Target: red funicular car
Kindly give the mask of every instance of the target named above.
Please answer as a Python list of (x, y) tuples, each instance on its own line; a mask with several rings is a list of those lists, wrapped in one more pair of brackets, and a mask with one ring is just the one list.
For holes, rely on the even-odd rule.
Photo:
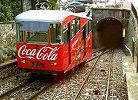
[(52, 10), (31, 10), (24, 12), (16, 16), (17, 28), (17, 55), (18, 67), (21, 68), (29, 70), (46, 72), (51, 73), (66, 72), (73, 68), (79, 64), (87, 60), (92, 54), (92, 35), (91, 18), (86, 16), (84, 13), (73, 13), (68, 11)]

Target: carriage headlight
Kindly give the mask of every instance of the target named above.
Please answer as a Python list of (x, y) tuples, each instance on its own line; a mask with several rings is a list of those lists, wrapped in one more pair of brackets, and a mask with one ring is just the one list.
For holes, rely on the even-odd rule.
[(57, 65), (57, 63), (55, 62), (51, 62), (51, 65)]
[(25, 64), (26, 62), (26, 60), (21, 60), (21, 62)]

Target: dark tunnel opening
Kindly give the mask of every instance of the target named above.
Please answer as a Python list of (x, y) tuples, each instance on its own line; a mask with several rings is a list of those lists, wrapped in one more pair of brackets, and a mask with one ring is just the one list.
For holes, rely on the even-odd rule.
[(109, 18), (111, 17), (100, 20), (97, 24), (96, 29), (97, 33), (96, 31), (97, 37), (95, 38), (98, 38), (98, 42), (100, 46), (110, 48), (121, 48), (123, 45), (123, 40), (124, 42), (123, 37), (123, 26), (121, 22), (114, 18)]

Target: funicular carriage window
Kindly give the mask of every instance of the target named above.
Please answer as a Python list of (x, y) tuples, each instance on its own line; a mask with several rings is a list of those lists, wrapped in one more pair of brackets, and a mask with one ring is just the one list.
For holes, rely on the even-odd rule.
[(17, 42), (23, 42), (24, 40), (24, 32), (23, 31), (19, 31), (19, 38)]
[(76, 34), (80, 29), (80, 18), (76, 18), (75, 23), (76, 28), (75, 26), (76, 30), (75, 28)]
[(27, 35), (25, 36), (26, 38), (26, 42), (29, 43), (47, 43), (48, 41), (48, 31), (50, 23), (48, 22), (33, 22), (29, 21), (31, 22), (27, 21), (23, 21), (25, 22), (21, 22), (20, 21), (19, 26), (20, 31), (23, 31), (23, 35)]
[(76, 35), (76, 31), (74, 30), (76, 30), (75, 25), (75, 20), (72, 20), (70, 24), (71, 25), (70, 28), (71, 26), (70, 33), (71, 33), (70, 37), (71, 39)]
[(87, 21), (86, 26), (86, 37), (89, 37), (89, 23)]
[(51, 43), (61, 43), (61, 24), (59, 22), (58, 24), (54, 23), (56, 24), (51, 24), (50, 27), (50, 31)]
[(41, 43), (45, 42), (44, 43), (47, 42), (48, 42), (48, 33), (46, 32), (27, 32), (26, 37), (27, 37), (26, 40), (28, 43), (35, 42), (43, 42)]
[(70, 24), (71, 26), (71, 31), (70, 29), (71, 33), (71, 40), (73, 38), (80, 29), (80, 18), (75, 18), (77, 19), (72, 20)]
[(20, 30), (20, 25), (22, 24), (18, 23), (17, 22), (16, 27), (17, 38), (17, 42), (23, 42), (24, 40), (24, 31)]
[(68, 32), (68, 25), (65, 25), (63, 28), (63, 41), (65, 45), (68, 43), (69, 39), (67, 32)]
[(86, 36), (86, 32), (85, 34), (86, 30), (86, 28), (87, 27), (83, 26), (82, 31), (82, 40), (84, 40)]
[(91, 21), (87, 22), (89, 23), (89, 31), (92, 30), (92, 22)]
[(89, 37), (89, 33), (92, 27), (92, 25), (91, 21), (88, 21), (87, 25), (86, 23), (86, 37)]

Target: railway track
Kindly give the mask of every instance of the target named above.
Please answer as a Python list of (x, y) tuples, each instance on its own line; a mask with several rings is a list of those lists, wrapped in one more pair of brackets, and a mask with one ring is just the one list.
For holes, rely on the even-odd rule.
[(2, 80), (2, 81), (10, 78), (11, 77), (12, 77), (23, 72), (23, 71), (16, 67), (17, 61), (16, 59), (12, 59), (14, 60), (10, 60), (4, 63), (1, 63), (0, 66), (0, 80)]
[(2, 70), (11, 66), (12, 65), (16, 65), (17, 63), (17, 59), (12, 59), (14, 60), (9, 60), (8, 62), (2, 63), (0, 65), (0, 70)]
[(49, 86), (52, 86), (50, 85), (52, 84), (48, 83), (42, 87), (40, 91), (37, 92), (29, 98), (29, 100), (33, 100), (39, 96), (40, 95), (44, 93), (47, 88), (48, 90)]
[[(102, 55), (110, 51), (109, 50), (105, 51), (105, 49), (100, 49), (95, 51), (93, 54), (96, 53), (95, 55), (96, 56), (90, 59), (89, 59), (85, 63), (87, 63), (90, 62), (96, 59), (95, 58), (97, 58), (97, 57)], [(52, 98), (47, 98), (47, 99), (56, 100), (58, 96), (58, 100), (60, 96), (59, 96), (60, 95), (58, 92), (60, 90), (56, 89), (56, 91), (53, 93), (50, 94), (54, 96)], [(68, 100), (69, 99), (69, 100), (73, 100), (73, 98), (71, 96), (68, 96), (66, 94), (67, 98), (60, 98), (60, 99), (65, 99), (65, 100), (67, 99)], [(61, 85), (66, 84), (66, 79), (64, 81), (62, 81), (62, 83), (60, 83)], [(57, 87), (56, 88), (61, 88), (60, 85)], [(72, 93), (75, 93), (76, 91), (72, 91)], [(51, 91), (54, 91), (54, 90), (51, 90)], [(71, 75), (73, 75), (73, 73)], [(73, 76), (74, 78), (75, 76)], [(79, 83), (81, 83), (80, 81)], [(68, 88), (68, 86), (66, 88)], [(62, 96), (63, 94), (61, 94)], [(81, 66), (82, 69), (82, 66)], [(86, 72), (85, 75), (87, 72)], [(77, 84), (77, 83), (74, 83)], [(95, 63), (97, 62), (97, 61)], [(62, 91), (61, 92), (62, 93)], [(84, 65), (83, 66), (84, 66)], [(94, 66), (94, 65), (93, 66)], [(88, 70), (89, 70), (89, 69)], [(70, 81), (70, 80), (69, 81)], [(69, 84), (70, 84), (70, 83)], [(71, 84), (72, 84), (72, 83)], [(80, 85), (80, 84), (79, 84)], [(64, 88), (64, 87), (63, 87)], [(63, 90), (64, 91), (64, 90)], [(69, 91), (70, 91), (70, 90)], [(64, 92), (63, 92), (64, 93)], [(73, 94), (74, 95), (74, 94)]]
[(0, 95), (0, 99), (2, 99), (7, 96), (15, 92), (16, 91), (20, 90), (21, 89), (32, 82), (34, 81), (31, 79), (21, 84), (16, 87), (12, 88), (9, 90), (5, 92)]
[[(95, 59), (96, 58), (97, 58), (92, 67), (91, 68), (91, 69), (88, 74), (86, 74), (85, 78), (79, 89), (75, 95), (74, 99), (72, 100), (77, 100), (78, 97), (83, 88), (86, 83), (88, 79), (91, 74), (92, 73), (96, 73), (93, 71), (96, 71), (96, 68), (95, 67), (100, 57), (104, 54), (110, 51), (109, 49), (108, 51), (104, 51), (100, 54), (97, 56), (93, 58)], [(89, 61), (94, 60), (92, 59), (91, 59), (86, 62), (86, 63), (91, 62)], [(92, 76), (95, 77), (95, 75)], [(101, 51), (101, 50), (100, 49), (100, 51)], [(98, 50), (98, 52), (99, 52), (99, 51)], [(97, 91), (98, 91), (98, 90), (97, 89)]]
[(92, 54), (93, 54), (106, 50), (106, 48), (104, 47), (102, 48), (98, 48), (100, 49), (93, 50)]
[[(105, 100), (109, 100), (110, 99), (110, 95), (112, 95), (113, 98), (113, 95), (112, 95), (113, 93), (111, 94), (112, 91), (111, 91), (112, 88), (111, 88), (111, 79), (113, 78), (111, 76), (113, 70), (113, 68), (112, 68), (113, 66), (112, 66), (112, 63), (113, 61), (112, 61), (113, 60), (113, 51), (112, 51), (111, 57), (110, 57), (110, 61), (108, 66), (110, 67), (108, 68), (107, 87), (106, 88)], [(114, 99), (112, 98), (112, 100)]]
[(31, 78), (27, 80), (27, 81), (20, 85), (7, 91), (0, 95), (0, 100), (3, 99), (11, 99), (11, 98), (15, 99), (19, 98), (17, 99), (24, 99), (31, 100), (35, 99), (38, 95), (40, 95), (48, 88), (49, 88), (50, 85), (52, 85), (52, 79), (54, 79), (54, 77), (47, 77), (47, 79), (35, 78), (37, 79)]
[(74, 96), (73, 100), (86, 100), (84, 99), (90, 100), (92, 99), (97, 100), (119, 100), (119, 95), (117, 91), (119, 87), (117, 86), (119, 86), (117, 82), (117, 80), (115, 80), (116, 74), (118, 73), (114, 72), (116, 67), (115, 68), (113, 62), (114, 56), (114, 52), (112, 49), (111, 51), (106, 58), (105, 56), (103, 61), (103, 59), (100, 60), (100, 54), (98, 57), (91, 68), (91, 70), (85, 74), (87, 75), (82, 78), (86, 78), (84, 80), (79, 87), (80, 87)]

